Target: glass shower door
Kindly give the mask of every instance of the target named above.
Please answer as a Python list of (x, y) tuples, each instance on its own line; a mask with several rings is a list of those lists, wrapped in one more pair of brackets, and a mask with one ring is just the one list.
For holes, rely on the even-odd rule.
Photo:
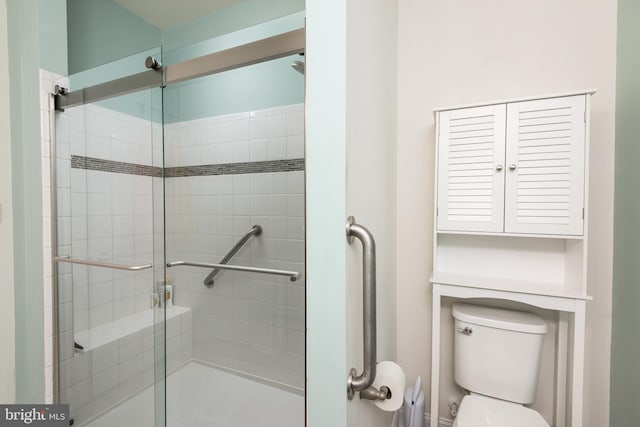
[(304, 58), (294, 55), (171, 85), (164, 89), (166, 233), (168, 268), (166, 277), (174, 292), (174, 308), (185, 311), (179, 328), (167, 322), (167, 425), (171, 427), (202, 426), (233, 426), (298, 427), (304, 425), (305, 337), (304, 76), (290, 65)]
[[(56, 254), (59, 323), (58, 376), (60, 402), (69, 404), (74, 426), (165, 426), (165, 374), (164, 233), (163, 166), (161, 88), (153, 88), (94, 102), (86, 99), (55, 113), (55, 206)], [(65, 78), (58, 83), (67, 89), (69, 99), (78, 94), (87, 95), (81, 89), (144, 71), (144, 58), (159, 51), (145, 53)]]
[[(54, 224), (55, 258), (59, 319), (59, 402), (70, 404), (73, 425), (97, 427), (126, 426), (235, 426), (297, 427), (304, 424), (305, 342), (304, 70), (300, 55), (264, 61), (228, 71), (207, 70), (170, 82), (167, 69), (155, 71), (144, 68), (146, 55), (159, 56), (159, 52), (148, 52), (64, 79), (64, 109), (55, 113), (56, 143)], [(173, 62), (184, 61), (184, 52), (177, 52)]]

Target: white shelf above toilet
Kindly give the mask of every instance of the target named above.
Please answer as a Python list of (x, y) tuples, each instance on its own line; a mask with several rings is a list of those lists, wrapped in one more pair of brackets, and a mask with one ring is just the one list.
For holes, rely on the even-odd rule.
[(575, 292), (568, 288), (565, 283), (538, 282), (534, 281), (508, 279), (497, 277), (477, 276), (442, 272), (432, 274), (430, 278), (430, 283), (434, 283), (471, 288), (492, 290), (499, 291), (533, 295), (566, 298), (572, 298), (586, 300), (592, 300), (591, 296), (585, 295), (580, 291)]

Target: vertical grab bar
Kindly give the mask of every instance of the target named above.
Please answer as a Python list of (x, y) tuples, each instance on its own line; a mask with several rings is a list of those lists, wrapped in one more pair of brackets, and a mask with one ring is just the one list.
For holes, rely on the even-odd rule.
[(354, 216), (349, 216), (346, 225), (346, 233), (348, 244), (352, 243), (354, 237), (361, 241), (363, 248), (363, 332), (364, 358), (363, 371), (359, 376), (356, 369), (352, 368), (349, 372), (347, 394), (348, 399), (352, 400), (356, 392), (360, 392), (360, 397), (372, 400), (384, 400), (391, 397), (389, 387), (383, 386), (378, 390), (372, 386), (376, 376), (376, 349), (377, 345), (376, 334), (376, 266), (375, 243), (373, 236), (366, 228), (356, 223)]

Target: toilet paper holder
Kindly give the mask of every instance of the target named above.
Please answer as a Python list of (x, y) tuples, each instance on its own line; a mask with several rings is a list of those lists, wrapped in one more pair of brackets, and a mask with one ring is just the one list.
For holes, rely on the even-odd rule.
[(376, 349), (377, 345), (376, 336), (376, 273), (375, 242), (372, 234), (364, 227), (356, 223), (354, 216), (348, 216), (346, 230), (347, 243), (352, 244), (354, 237), (361, 241), (363, 248), (363, 334), (364, 356), (363, 371), (359, 376), (355, 368), (350, 369), (347, 381), (347, 394), (348, 400), (352, 400), (356, 392), (360, 392), (360, 398), (372, 400), (383, 400), (391, 398), (391, 390), (386, 386), (381, 386), (379, 390), (372, 386), (376, 376)]

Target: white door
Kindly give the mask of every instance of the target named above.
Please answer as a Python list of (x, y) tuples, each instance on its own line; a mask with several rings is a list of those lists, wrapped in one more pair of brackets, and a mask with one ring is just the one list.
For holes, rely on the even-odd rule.
[(507, 105), (507, 132), (505, 202), (505, 232), (520, 233), (583, 235), (584, 169), (585, 143), (585, 95), (514, 103)]
[(503, 210), (505, 159), (505, 104), (494, 105), (439, 112), (438, 183), (437, 196), (438, 206), (437, 229), (443, 231), (462, 231), (503, 232)]

